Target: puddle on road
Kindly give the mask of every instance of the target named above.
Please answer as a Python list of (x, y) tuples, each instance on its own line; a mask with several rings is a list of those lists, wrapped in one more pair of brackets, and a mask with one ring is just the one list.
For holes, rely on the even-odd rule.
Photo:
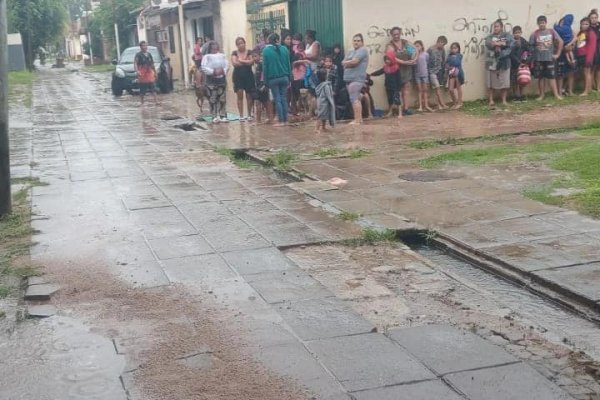
[(0, 398), (15, 400), (63, 400), (126, 400), (125, 392), (119, 378), (125, 364), (124, 357), (116, 354), (112, 341), (94, 333), (82, 324), (68, 317), (56, 316), (40, 321), (29, 320), (19, 324), (9, 338), (0, 338)]

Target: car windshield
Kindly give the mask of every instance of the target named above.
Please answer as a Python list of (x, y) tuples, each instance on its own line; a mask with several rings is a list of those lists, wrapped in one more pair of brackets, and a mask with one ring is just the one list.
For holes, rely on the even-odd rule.
[[(140, 50), (138, 47), (131, 47), (124, 50), (119, 61), (120, 64), (133, 64), (135, 56)], [(156, 47), (149, 47), (148, 50), (152, 57), (155, 63), (160, 61), (162, 59), (158, 50)]]

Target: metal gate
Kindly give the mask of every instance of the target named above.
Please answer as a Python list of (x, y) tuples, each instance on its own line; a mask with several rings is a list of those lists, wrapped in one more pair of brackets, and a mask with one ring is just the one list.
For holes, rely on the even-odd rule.
[(285, 12), (282, 8), (281, 10), (249, 14), (249, 20), (255, 45), (260, 42), (263, 29), (266, 29), (272, 32), (280, 33), (282, 29), (286, 29), (286, 17)]
[(321, 43), (324, 48), (332, 47), (335, 43), (344, 46), (343, 39), (343, 25), (342, 0), (293, 0), (289, 2), (290, 22), (291, 32), (298, 32), (303, 34), (308, 29), (317, 31), (317, 40)]

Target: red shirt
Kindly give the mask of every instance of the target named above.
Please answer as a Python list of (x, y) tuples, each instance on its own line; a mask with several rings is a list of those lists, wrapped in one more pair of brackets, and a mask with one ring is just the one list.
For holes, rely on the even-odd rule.
[(135, 63), (137, 67), (138, 75), (138, 81), (141, 83), (151, 83), (155, 82), (155, 77), (154, 62), (152, 56), (148, 51), (148, 53), (144, 53), (141, 51), (136, 54), (135, 59)]

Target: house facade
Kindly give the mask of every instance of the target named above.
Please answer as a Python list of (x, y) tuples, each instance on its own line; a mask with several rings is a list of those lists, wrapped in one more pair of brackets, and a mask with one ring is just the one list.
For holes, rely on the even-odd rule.
[[(493, 22), (498, 19), (503, 21), (507, 30), (517, 25), (522, 27), (526, 37), (535, 30), (537, 15), (547, 15), (550, 26), (567, 13), (574, 13), (577, 22), (596, 6), (594, 0), (580, 0), (576, 5), (556, 0), (506, 0), (501, 5), (469, 0), (450, 2), (443, 0), (432, 0), (425, 5), (418, 3), (399, 3), (395, 0), (379, 0), (370, 2), (362, 0), (183, 0), (185, 41), (183, 53), (180, 49), (179, 21), (177, 15), (177, 1), (162, 0), (160, 4), (148, 8), (139, 16), (147, 21), (138, 24), (139, 37), (161, 45), (174, 64), (176, 78), (181, 79), (183, 67), (191, 62), (195, 37), (212, 37), (219, 42), (226, 55), (235, 49), (235, 37), (245, 37), (250, 47), (260, 42), (263, 29), (278, 33), (285, 29), (302, 33), (309, 29), (317, 31), (317, 38), (325, 49), (340, 43), (348, 52), (351, 48), (353, 34), (362, 33), (370, 55), (369, 72), (382, 66), (385, 47), (390, 40), (390, 29), (396, 26), (401, 28), (403, 37), (409, 41), (422, 40), (427, 48), (433, 44), (438, 36), (445, 35), (450, 43), (458, 42), (462, 49), (466, 82), (464, 88), (466, 100), (484, 97), (486, 89), (484, 40), (489, 33)], [(386, 108), (382, 77), (376, 79), (372, 93), (379, 107)], [(579, 29), (576, 22), (572, 29)]]
[[(503, 21), (507, 30), (517, 25), (521, 26), (527, 38), (536, 28), (536, 18), (540, 15), (547, 15), (549, 27), (569, 12), (575, 15), (574, 31), (578, 30), (578, 21), (589, 13), (592, 8), (598, 8), (597, 1), (582, 0), (575, 3), (553, 0), (507, 0), (498, 5), (487, 2), (431, 0), (425, 5), (421, 3), (399, 2), (395, 0), (366, 1), (362, 0), (306, 0), (272, 1), (248, 0), (248, 36), (253, 38), (262, 26), (279, 28), (278, 19), (286, 19), (286, 26), (293, 32), (304, 33), (307, 28), (317, 31), (317, 38), (325, 48), (340, 42), (348, 52), (351, 48), (353, 34), (362, 33), (370, 55), (369, 72), (382, 67), (385, 47), (390, 40), (391, 27), (400, 26), (404, 38), (410, 41), (422, 40), (426, 47), (434, 44), (438, 36), (445, 35), (450, 43), (458, 42), (462, 49), (466, 79), (464, 90), (466, 99), (484, 98), (486, 90), (484, 42), (493, 22), (498, 19)], [(376, 78), (372, 93), (378, 106), (384, 108), (386, 103), (382, 77)]]

